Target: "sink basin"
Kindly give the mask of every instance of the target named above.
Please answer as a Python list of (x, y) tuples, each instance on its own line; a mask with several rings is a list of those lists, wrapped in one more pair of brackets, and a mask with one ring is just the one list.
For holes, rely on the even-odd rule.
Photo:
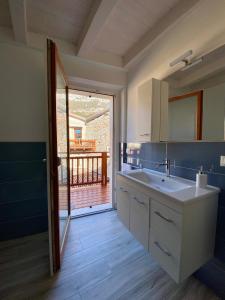
[(183, 190), (192, 187), (191, 183), (190, 185), (184, 182), (178, 181), (180, 180), (175, 177), (166, 177), (165, 175), (155, 174), (155, 173), (143, 170), (139, 170), (137, 171), (133, 171), (127, 172), (127, 176), (133, 179), (138, 182), (143, 183), (158, 190), (160, 190), (166, 192), (175, 192)]

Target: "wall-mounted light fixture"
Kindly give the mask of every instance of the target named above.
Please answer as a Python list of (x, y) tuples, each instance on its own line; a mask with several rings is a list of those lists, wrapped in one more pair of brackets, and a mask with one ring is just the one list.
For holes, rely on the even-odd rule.
[(183, 71), (184, 71), (202, 62), (203, 61), (203, 57), (201, 57), (201, 58), (187, 62), (185, 62), (185, 66), (180, 70)]
[(203, 61), (203, 57), (196, 59), (191, 59), (190, 56), (192, 56), (193, 52), (192, 50), (189, 50), (179, 57), (170, 63), (170, 67), (172, 67), (178, 64), (178, 63), (182, 63), (186, 64), (179, 70), (184, 71), (202, 62)]
[(186, 60), (188, 60), (186, 59), (194, 53), (192, 52), (194, 51), (190, 50), (184, 53), (184, 54), (177, 58), (173, 61), (170, 63), (170, 67), (172, 67), (179, 63), (184, 62)]

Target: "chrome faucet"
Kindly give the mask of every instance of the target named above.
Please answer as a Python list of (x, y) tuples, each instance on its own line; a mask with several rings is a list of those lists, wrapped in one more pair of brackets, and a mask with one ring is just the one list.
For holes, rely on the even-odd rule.
[(167, 177), (171, 176), (170, 175), (170, 169), (171, 165), (170, 160), (166, 158), (164, 162), (163, 163), (159, 163), (157, 164), (158, 168), (160, 166), (165, 166), (165, 172)]

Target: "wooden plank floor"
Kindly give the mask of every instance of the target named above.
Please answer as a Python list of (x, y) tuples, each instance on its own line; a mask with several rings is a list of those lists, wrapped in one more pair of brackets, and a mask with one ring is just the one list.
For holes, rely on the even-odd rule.
[(175, 284), (171, 278), (164, 272), (156, 262), (133, 237), (118, 219), (117, 213), (113, 211), (72, 220), (70, 225), (68, 238), (62, 263), (61, 271), (53, 278), (34, 282), (23, 287), (18, 290), (12, 291), (9, 299), (63, 300), (115, 300), (119, 299), (124, 300), (168, 300), (172, 299), (187, 300), (214, 300), (219, 299), (213, 292), (193, 277), (192, 277), (180, 285)]
[(105, 185), (107, 186), (103, 186), (100, 184), (95, 184), (97, 185), (93, 185), (76, 188), (71, 188), (71, 209), (74, 209), (87, 207), (104, 204), (111, 202), (110, 191), (110, 184)]
[(41, 278), (49, 276), (49, 247), (48, 232), (43, 232), (45, 233), (36, 234), (28, 236), (7, 241), (0, 242), (0, 299), (11, 299), (11, 292), (19, 286), (24, 286), (24, 284), (30, 284), (34, 281)]
[[(110, 187), (110, 183), (108, 183), (107, 186), (103, 186), (100, 184), (91, 185), (87, 186), (79, 187), (71, 187), (71, 210), (76, 209), (88, 207), (97, 205), (106, 204), (111, 202)], [(63, 192), (61, 188), (61, 194), (60, 209), (62, 210), (66, 209), (66, 204), (65, 200), (67, 198), (63, 196)]]

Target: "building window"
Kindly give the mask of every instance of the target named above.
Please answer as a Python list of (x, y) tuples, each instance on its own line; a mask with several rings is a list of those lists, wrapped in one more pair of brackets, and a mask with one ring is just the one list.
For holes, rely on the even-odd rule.
[(74, 130), (74, 138), (77, 139), (82, 139), (82, 128), (80, 127), (75, 127)]

